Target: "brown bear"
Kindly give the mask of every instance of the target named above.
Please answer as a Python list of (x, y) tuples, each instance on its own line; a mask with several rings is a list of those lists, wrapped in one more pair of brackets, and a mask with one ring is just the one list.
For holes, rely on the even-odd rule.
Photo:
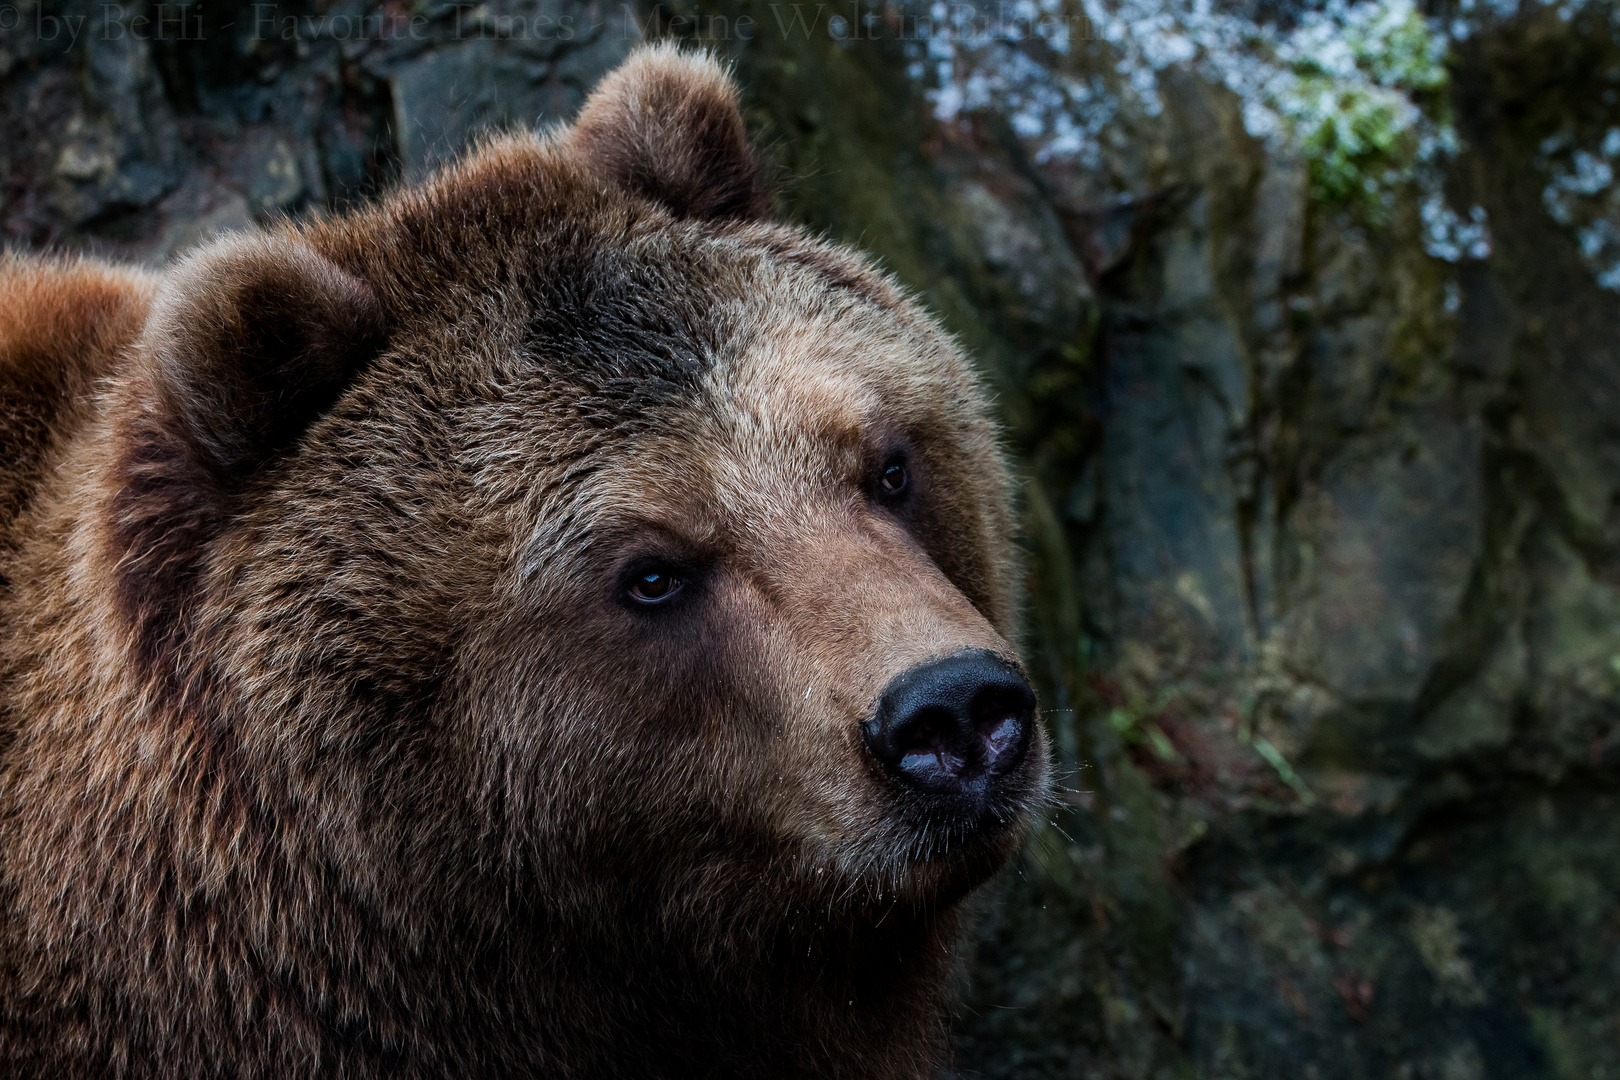
[(712, 60), (663, 47), (640, 51), (599, 87), (571, 128), (495, 139), (443, 173), (355, 212), (223, 239), (159, 273), (13, 254), (0, 263), (0, 1069), (5, 1077), (925, 1077), (946, 1060), (951, 966), (965, 896), (1007, 860), (1046, 785), (1046, 745), (1013, 646), (1015, 580), (1009, 479), (982, 387), (954, 343), (897, 286), (860, 257), (767, 218), (769, 196), (746, 140), (735, 89)]

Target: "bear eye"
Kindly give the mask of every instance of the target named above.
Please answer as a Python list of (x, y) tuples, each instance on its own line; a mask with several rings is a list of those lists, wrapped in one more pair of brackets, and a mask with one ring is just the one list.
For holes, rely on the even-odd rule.
[(897, 496), (905, 490), (908, 482), (907, 472), (902, 462), (894, 461), (885, 466), (880, 474), (879, 485), (883, 493), (888, 496)]
[(660, 569), (654, 569), (639, 573), (632, 578), (628, 588), (629, 596), (640, 603), (650, 605), (657, 604), (667, 601), (683, 587), (683, 582), (668, 571)]

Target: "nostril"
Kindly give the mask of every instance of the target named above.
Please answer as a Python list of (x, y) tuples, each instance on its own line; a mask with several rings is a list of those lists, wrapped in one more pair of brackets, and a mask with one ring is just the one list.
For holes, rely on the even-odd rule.
[(1006, 757), (1021, 750), (1027, 734), (1027, 719), (1031, 711), (1027, 689), (1022, 694), (1008, 687), (990, 687), (975, 696), (970, 710), (974, 726), (982, 743), (986, 765), (993, 769)]
[(903, 755), (918, 753), (935, 753), (945, 749), (952, 718), (946, 710), (925, 710), (911, 717), (898, 728), (895, 735), (895, 745)]
[(948, 783), (963, 772), (968, 763), (968, 751), (954, 718), (947, 709), (925, 709), (915, 714), (895, 730), (894, 747), (899, 756), (897, 766), (901, 772), (936, 786)]

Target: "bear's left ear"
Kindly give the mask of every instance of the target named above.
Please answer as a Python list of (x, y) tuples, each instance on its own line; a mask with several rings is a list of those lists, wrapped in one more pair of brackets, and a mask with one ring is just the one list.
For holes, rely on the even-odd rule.
[(602, 181), (661, 203), (680, 216), (699, 219), (759, 219), (768, 213), (770, 197), (759, 163), (749, 146), (736, 87), (713, 58), (703, 53), (683, 53), (670, 43), (640, 49), (601, 81), (587, 101), (572, 128), (563, 136), (564, 144)]
[(155, 301), (128, 372), (114, 390), (111, 475), (104, 534), (113, 560), (114, 594), (135, 632), (138, 647), (149, 657), (172, 654), (183, 635), (184, 613), (210, 543), (242, 508), (242, 497), (253, 474), (296, 442), (385, 343), (384, 310), (372, 288), (297, 239), (284, 236), (245, 236), (218, 241), (170, 270)]

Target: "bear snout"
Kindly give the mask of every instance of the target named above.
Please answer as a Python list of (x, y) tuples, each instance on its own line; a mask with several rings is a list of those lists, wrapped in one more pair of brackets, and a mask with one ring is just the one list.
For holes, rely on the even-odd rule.
[(981, 799), (991, 794), (999, 779), (1017, 770), (1027, 755), (1034, 724), (1035, 696), (1018, 667), (985, 649), (968, 649), (913, 667), (892, 679), (881, 695), (874, 715), (861, 726), (865, 746), (897, 784), (920, 793)]

